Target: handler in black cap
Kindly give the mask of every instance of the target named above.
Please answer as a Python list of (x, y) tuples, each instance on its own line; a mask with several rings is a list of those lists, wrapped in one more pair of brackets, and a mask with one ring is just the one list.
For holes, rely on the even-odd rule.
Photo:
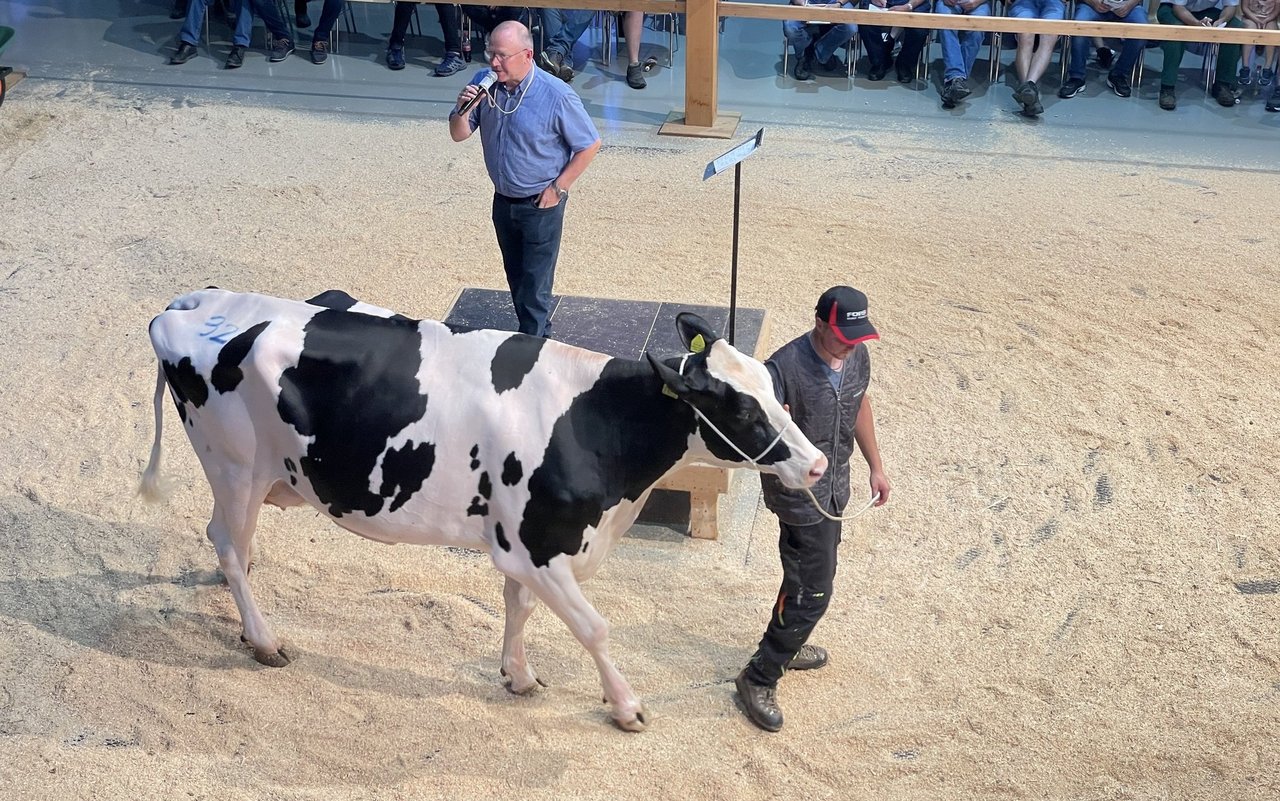
[[(779, 400), (785, 404), (798, 427), (829, 459), (829, 469), (811, 489), (825, 513), (837, 518), (842, 515), (850, 496), (849, 461), (855, 442), (870, 470), (870, 491), (878, 507), (888, 501), (890, 490), (876, 440), (872, 407), (867, 392), (871, 367), (865, 341), (880, 338), (868, 317), (866, 295), (852, 287), (838, 286), (825, 291), (817, 303), (814, 329), (783, 346), (766, 361)], [(748, 718), (767, 731), (780, 731), (784, 719), (776, 699), (776, 684), (786, 670), (817, 669), (828, 663), (827, 651), (806, 641), (828, 606), (832, 594), (842, 522), (824, 517), (804, 491), (786, 489), (774, 476), (761, 475), (765, 504), (779, 519), (783, 579), (768, 626), (756, 652), (735, 681)]]

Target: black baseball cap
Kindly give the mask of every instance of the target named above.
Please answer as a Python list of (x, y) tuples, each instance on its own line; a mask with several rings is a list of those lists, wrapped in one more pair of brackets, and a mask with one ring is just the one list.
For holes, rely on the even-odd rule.
[(823, 293), (816, 305), (816, 314), (818, 318), (829, 324), (839, 340), (848, 345), (854, 345), (868, 340), (879, 339), (879, 334), (870, 322), (868, 315), (868, 303), (865, 294), (860, 291), (847, 286), (835, 286)]

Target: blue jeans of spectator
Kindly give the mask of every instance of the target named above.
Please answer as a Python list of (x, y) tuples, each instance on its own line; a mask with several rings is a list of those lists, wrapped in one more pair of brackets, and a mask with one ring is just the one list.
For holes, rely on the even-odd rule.
[(541, 209), (535, 206), (538, 197), (517, 200), (495, 193), (492, 206), (492, 218), (517, 319), (519, 332), (537, 336), (546, 336), (548, 332), (554, 274), (561, 238), (566, 200), (551, 208)]
[[(232, 41), (234, 45), (247, 47), (250, 43), (253, 14), (257, 13), (274, 38), (292, 39), (290, 33), (273, 0), (240, 0)], [(201, 39), (200, 33), (210, 0), (191, 0), (188, 7), (187, 14), (179, 35), (179, 40), (195, 46)]]
[[(435, 5), (443, 38), (445, 51), (461, 55), (462, 50), (461, 31), (461, 14), (457, 5), (441, 3)], [(394, 10), (393, 25), (388, 44), (391, 49), (403, 47), (410, 22), (417, 4), (412, 2), (397, 2)]]
[(577, 10), (553, 8), (539, 8), (543, 36), (546, 43), (544, 51), (557, 53), (563, 57), (571, 56), (574, 45), (589, 26), (594, 12), (589, 10)]
[(1065, 0), (1014, 0), (1010, 7), (1009, 12), (1009, 17), (1028, 19), (1036, 18), (1061, 20), (1065, 18)]
[[(783, 21), (784, 34), (789, 45), (794, 49), (797, 58), (802, 57), (804, 50), (812, 44), (814, 48), (814, 57), (817, 62), (824, 63), (831, 59), (837, 49), (850, 43), (857, 33), (857, 26), (853, 24), (816, 24), (793, 20)], [(853, 8), (852, 4), (844, 3), (841, 8)]]
[[(939, 34), (944, 64), (944, 81), (956, 78), (968, 78), (984, 38), (984, 31), (962, 31), (939, 29)], [(942, 0), (938, 0), (935, 4), (934, 12), (940, 14), (954, 14), (972, 16), (990, 16), (990, 6), (985, 2), (967, 13), (957, 8), (949, 6)]]
[[(1100, 14), (1089, 5), (1082, 3), (1077, 7), (1074, 19), (1081, 22), (1114, 21), (1127, 23), (1144, 24), (1148, 22), (1148, 15), (1142, 4), (1136, 5), (1125, 17), (1120, 17), (1113, 13)], [(1113, 65), (1110, 73), (1129, 77), (1145, 45), (1145, 41), (1140, 39), (1125, 39), (1119, 57)], [(1068, 72), (1069, 77), (1081, 80), (1085, 80), (1087, 56), (1091, 43), (1090, 37), (1077, 36), (1071, 39), (1071, 54)]]

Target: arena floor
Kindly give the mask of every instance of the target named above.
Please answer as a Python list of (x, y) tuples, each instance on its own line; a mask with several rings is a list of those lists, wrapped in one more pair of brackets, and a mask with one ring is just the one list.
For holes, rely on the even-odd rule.
[[(180, 68), (163, 64), (176, 26), (157, 3), (0, 4), (0, 23), (20, 28), (1, 61), (31, 70), (0, 111), (0, 794), (5, 799), (712, 799), (1274, 799), (1280, 790), (1280, 603), (1275, 398), (1280, 396), (1280, 310), (1274, 116), (1255, 101), (1228, 111), (1190, 98), (1174, 115), (1155, 108), (1153, 75), (1140, 101), (1101, 96), (1052, 103), (1039, 123), (1015, 115), (1007, 86), (983, 93), (961, 113), (942, 113), (932, 93), (824, 82), (799, 91), (744, 54), (777, 49), (773, 27), (729, 22), (722, 106), (744, 112), (741, 139), (766, 126), (765, 146), (744, 165), (740, 303), (768, 310), (775, 347), (811, 324), (813, 299), (831, 283), (866, 289), (882, 340), (873, 346), (872, 392), (893, 500), (846, 527), (835, 597), (814, 638), (833, 653), (824, 671), (786, 676), (778, 694), (788, 722), (777, 736), (758, 731), (735, 706), (732, 679), (755, 645), (778, 584), (775, 520), (745, 492), (723, 502), (723, 537), (712, 542), (642, 531), (624, 541), (585, 591), (612, 625), (611, 653), (653, 715), (648, 732), (630, 736), (610, 727), (591, 660), (555, 617), (540, 609), (529, 623), (530, 658), (550, 687), (532, 698), (512, 698), (500, 686), (501, 581), (483, 556), (434, 548), (386, 547), (351, 536), (306, 510), (264, 510), (252, 580), (260, 606), (298, 656), (286, 669), (261, 668), (239, 640), (239, 619), (204, 533), (210, 499), (204, 476), (170, 412), (164, 438), (173, 499), (150, 507), (133, 494), (151, 443), (155, 364), (145, 327), (174, 296), (207, 284), (298, 298), (334, 287), (416, 317), (440, 317), (463, 286), (502, 288), (479, 143), (452, 144), (442, 119), (464, 77), (434, 80), (421, 62), (397, 74), (378, 64), (390, 10), (361, 6), (358, 36), (325, 68), (296, 57), (273, 69), (259, 52), (237, 73), (204, 56)], [(556, 286), (564, 294), (723, 305), (727, 293), (733, 183), (700, 176), (727, 144), (654, 135), (680, 93), (663, 71), (640, 93), (591, 66), (577, 85), (602, 127), (606, 145), (573, 192)]]

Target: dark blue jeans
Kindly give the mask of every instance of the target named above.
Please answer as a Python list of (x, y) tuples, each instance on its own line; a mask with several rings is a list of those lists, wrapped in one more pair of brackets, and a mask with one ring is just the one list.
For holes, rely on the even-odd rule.
[[(232, 44), (247, 47), (250, 42), (252, 27), (252, 18), (254, 13), (261, 17), (265, 26), (274, 38), (291, 39), (289, 30), (283, 18), (279, 14), (275, 3), (270, 0), (240, 0), (234, 5), (238, 8)], [(179, 35), (179, 40), (195, 46), (199, 43), (206, 10), (211, 0), (192, 0), (188, 7), (187, 15)]]
[(781, 587), (766, 631), (746, 670), (750, 683), (774, 687), (783, 674), (786, 663), (800, 650), (827, 609), (831, 598), (837, 564), (837, 551), (841, 538), (841, 522), (825, 520), (814, 525), (798, 526), (780, 522), (779, 548), (783, 572)]
[(313, 39), (323, 40), (328, 39), (337, 19), (341, 14), (345, 4), (345, 0), (324, 0), (324, 2), (319, 19), (313, 32)]
[(519, 332), (539, 336), (546, 336), (548, 332), (554, 273), (560, 245), (566, 200), (553, 207), (540, 209), (535, 206), (536, 197), (517, 201), (495, 193), (492, 208), (492, 218), (517, 319)]
[(590, 25), (594, 13), (588, 10), (576, 10), (552, 8), (543, 8), (538, 10), (546, 43), (544, 49), (548, 52), (556, 52), (563, 56), (571, 56), (574, 45)]

